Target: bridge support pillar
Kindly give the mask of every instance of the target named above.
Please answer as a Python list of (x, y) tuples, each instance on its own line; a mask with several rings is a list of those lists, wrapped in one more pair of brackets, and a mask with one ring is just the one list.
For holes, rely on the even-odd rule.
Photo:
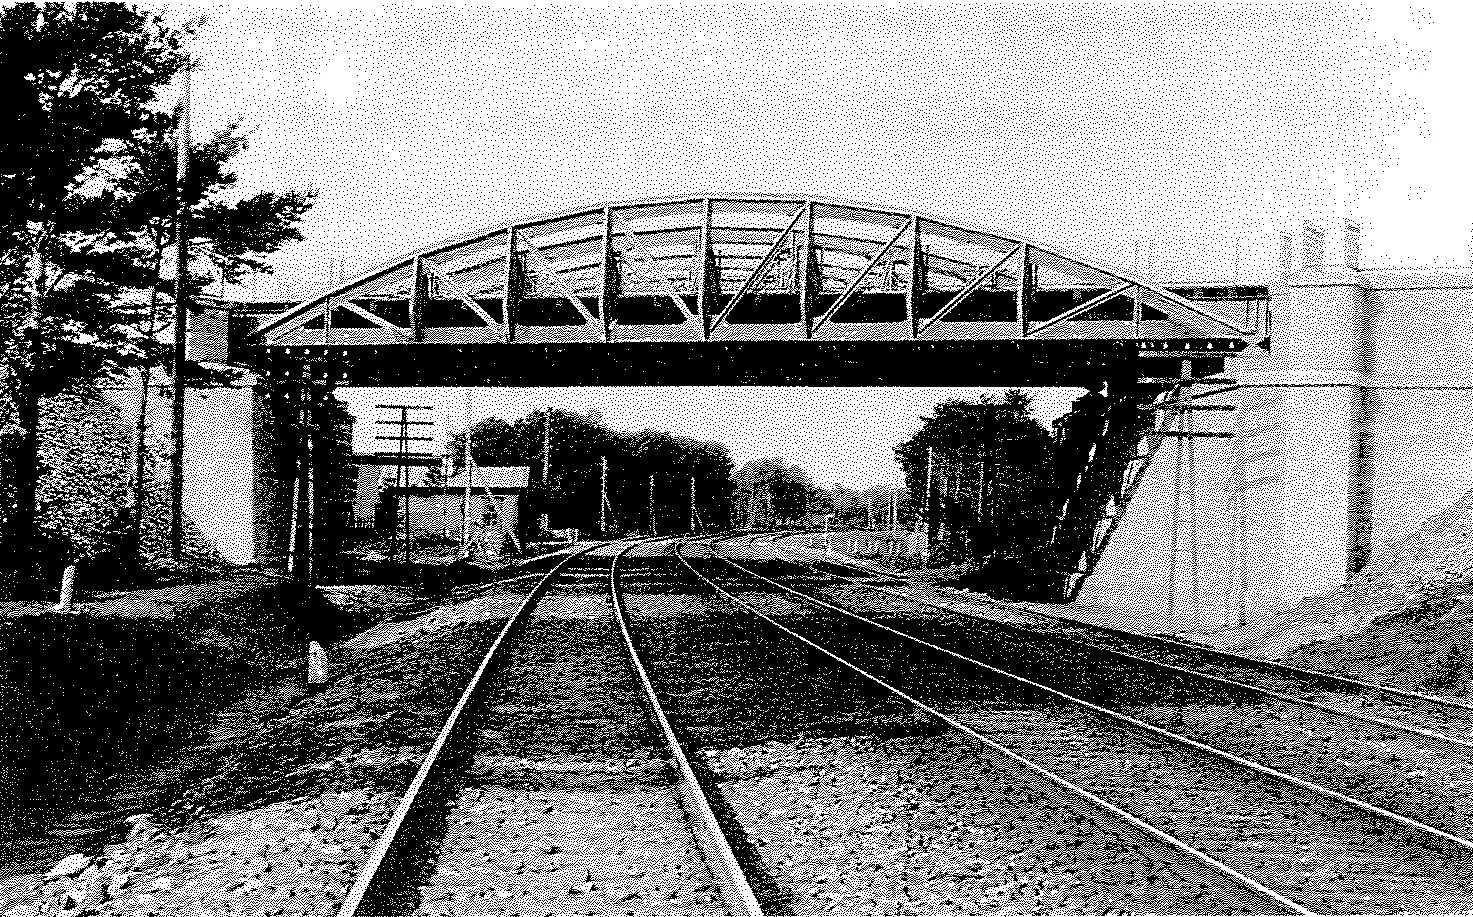
[(193, 529), (196, 537), (228, 562), (244, 564), (259, 561), (258, 540), (255, 529), (257, 466), (257, 388), (251, 379), (238, 386), (186, 390), (183, 506), (187, 529)]
[[(1280, 582), (1252, 584), (1248, 589), (1279, 598), (1271, 604), (1292, 604), (1302, 598), (1336, 592), (1368, 561), (1373, 533), (1375, 388), (1371, 384), (1376, 361), (1369, 290), (1355, 264), (1353, 243), (1346, 239), (1345, 257), (1324, 265), (1313, 251), (1306, 251), (1305, 264), (1275, 291), (1273, 358), (1257, 371), (1244, 362), (1237, 431), (1246, 460), (1248, 557), (1272, 557)], [(1276, 479), (1278, 493), (1254, 492), (1254, 482)]]

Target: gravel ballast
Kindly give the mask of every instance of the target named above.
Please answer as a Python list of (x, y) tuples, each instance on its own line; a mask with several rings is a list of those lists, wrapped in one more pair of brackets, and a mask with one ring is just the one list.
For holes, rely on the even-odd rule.
[[(1000, 703), (977, 693), (988, 679), (961, 662), (950, 662), (830, 612), (816, 610), (789, 599), (764, 596), (763, 606), (809, 637), (892, 678), (1001, 743), (1052, 768), (1139, 815), (1305, 903), (1334, 912), (1382, 912), (1388, 908), (1433, 913), (1461, 911), (1473, 906), (1473, 864), (1465, 852), (1448, 847), (1435, 852), (1429, 842), (1409, 842), (1403, 833), (1344, 806), (1248, 774), (1239, 769), (1111, 725), (1095, 715), (1054, 704), (1039, 695), (1022, 704), (1015, 699)], [(1167, 710), (1207, 718), (1220, 707), (1209, 694), (1194, 697), (1180, 686)], [(940, 611), (919, 608), (882, 617), (907, 632), (935, 625)], [(1138, 703), (1159, 685), (1143, 673), (1121, 670), (1121, 695)], [(977, 646), (977, 653), (999, 665), (995, 647)], [(1069, 660), (1057, 659), (1058, 676), (1070, 668)]]
[(482, 720), (475, 759), (448, 814), (445, 835), (430, 876), (421, 889), (420, 915), (501, 912), (531, 914), (720, 913), (718, 892), (670, 786), (665, 766), (639, 703), (604, 594), (555, 588), (530, 614), (495, 671)]
[(1132, 715), (1169, 730), (1454, 833), (1465, 833), (1473, 820), (1473, 761), (1466, 749), (1392, 729), (1168, 672), (1079, 646), (1061, 643), (1024, 620), (1014, 629), (1000, 629), (984, 620), (935, 609), (871, 590), (839, 586), (820, 590), (822, 595), (908, 633), (973, 656), (1091, 702)]
[(911, 707), (840, 671), (715, 598), (633, 594), (628, 600), (631, 617), (655, 681), (677, 726), (697, 744), (782, 910), (797, 913), (1149, 912), (1220, 913), (1231, 905), (1222, 885), (1205, 888), (1135, 831), (1089, 819), (1006, 767), (995, 766), (976, 745), (916, 714)]

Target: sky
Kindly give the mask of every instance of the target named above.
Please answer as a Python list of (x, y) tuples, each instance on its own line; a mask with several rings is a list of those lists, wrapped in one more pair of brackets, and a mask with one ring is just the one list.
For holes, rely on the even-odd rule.
[[(1363, 263), (1378, 266), (1467, 265), (1473, 244), (1466, 93), (1473, 14), (1459, 4), (1010, 4), (577, 4), (170, 6), (170, 16), (208, 15), (193, 92), (197, 134), (239, 116), (254, 132), (240, 164), (243, 188), (313, 187), (321, 197), (306, 223), (307, 241), (280, 254), (277, 276), (254, 286), (261, 296), (303, 296), (349, 274), (446, 236), (566, 207), (652, 195), (757, 191), (848, 198), (934, 214), (1041, 238), (1129, 268), (1136, 259), (1162, 280), (1227, 279), (1238, 251), (1241, 277), (1266, 277), (1275, 265), (1278, 234), (1309, 220), (1355, 219), (1364, 226)], [(818, 479), (876, 483), (897, 477), (889, 450), (939, 398), (968, 392), (932, 390), (762, 390), (480, 390), (476, 412), (515, 416), (547, 403), (603, 411), (611, 423), (724, 438), (740, 460), (776, 452), (808, 466)], [(460, 426), (465, 398), (459, 392), (348, 392), (370, 427), (373, 402), (433, 399), (443, 426)], [(1041, 414), (1058, 413), (1072, 395), (1038, 392)]]

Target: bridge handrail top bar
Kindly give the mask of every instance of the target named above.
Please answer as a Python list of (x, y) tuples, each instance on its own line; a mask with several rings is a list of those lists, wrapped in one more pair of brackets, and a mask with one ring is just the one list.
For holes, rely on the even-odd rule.
[(506, 234), (513, 228), (519, 232), (542, 225), (582, 218), (601, 217), (606, 211), (712, 203), (808, 205), (853, 211), (873, 217), (909, 219), (967, 233), (990, 236), (1016, 244), (1025, 244), (1035, 250), (1107, 276), (1156, 295), (1175, 306), (1244, 337), (1250, 332), (1153, 282), (1053, 244), (1044, 243), (1009, 232), (916, 211), (839, 198), (752, 192), (711, 193), (648, 197), (597, 203), (505, 222), (439, 241), (382, 263), (345, 282), (334, 283), (332, 287), (267, 320), (252, 336), (263, 334), (324, 303), (344, 291), (378, 279), (413, 264), (416, 259), (431, 257)]

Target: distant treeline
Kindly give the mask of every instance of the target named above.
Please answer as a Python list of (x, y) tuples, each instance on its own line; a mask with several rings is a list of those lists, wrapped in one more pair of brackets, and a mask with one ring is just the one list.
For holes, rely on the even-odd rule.
[[(935, 561), (984, 563), (996, 555), (1016, 556), (1037, 550), (1047, 538), (1051, 513), (1058, 498), (1051, 481), (1052, 437), (1048, 428), (1032, 415), (1030, 399), (1020, 391), (941, 403), (894, 452), (906, 482), (903, 487), (879, 485), (858, 489), (841, 484), (817, 486), (806, 469), (776, 457), (756, 459), (736, 468), (725, 445), (650, 429), (631, 433), (610, 428), (596, 411), (585, 414), (563, 409), (539, 410), (512, 421), (488, 417), (471, 426), (472, 457), (481, 466), (524, 465), (531, 468), (531, 484), (522, 518), (534, 529), (545, 514), (549, 527), (599, 531), (601, 518), (606, 531), (669, 534), (728, 528), (819, 527), (848, 528), (930, 528)], [(464, 432), (453, 434), (447, 446), (452, 466), (458, 471), (464, 457)], [(930, 499), (926, 489), (929, 462)]]
[[(586, 414), (560, 409), (533, 412), (515, 421), (487, 417), (470, 427), (472, 459), (481, 466), (525, 465), (531, 468), (531, 487), (522, 518), (535, 525), (544, 513), (551, 528), (577, 528), (587, 532), (599, 531), (601, 512), (607, 530), (625, 532), (685, 533), (695, 527), (701, 530), (727, 528), (731, 523), (733, 461), (725, 445), (650, 429), (637, 432), (616, 431), (605, 424), (597, 411)], [(448, 445), (451, 463), (458, 471), (464, 455), (464, 431), (453, 435)], [(601, 480), (606, 462), (607, 503), (603, 505)], [(692, 487), (695, 513), (692, 519)]]

